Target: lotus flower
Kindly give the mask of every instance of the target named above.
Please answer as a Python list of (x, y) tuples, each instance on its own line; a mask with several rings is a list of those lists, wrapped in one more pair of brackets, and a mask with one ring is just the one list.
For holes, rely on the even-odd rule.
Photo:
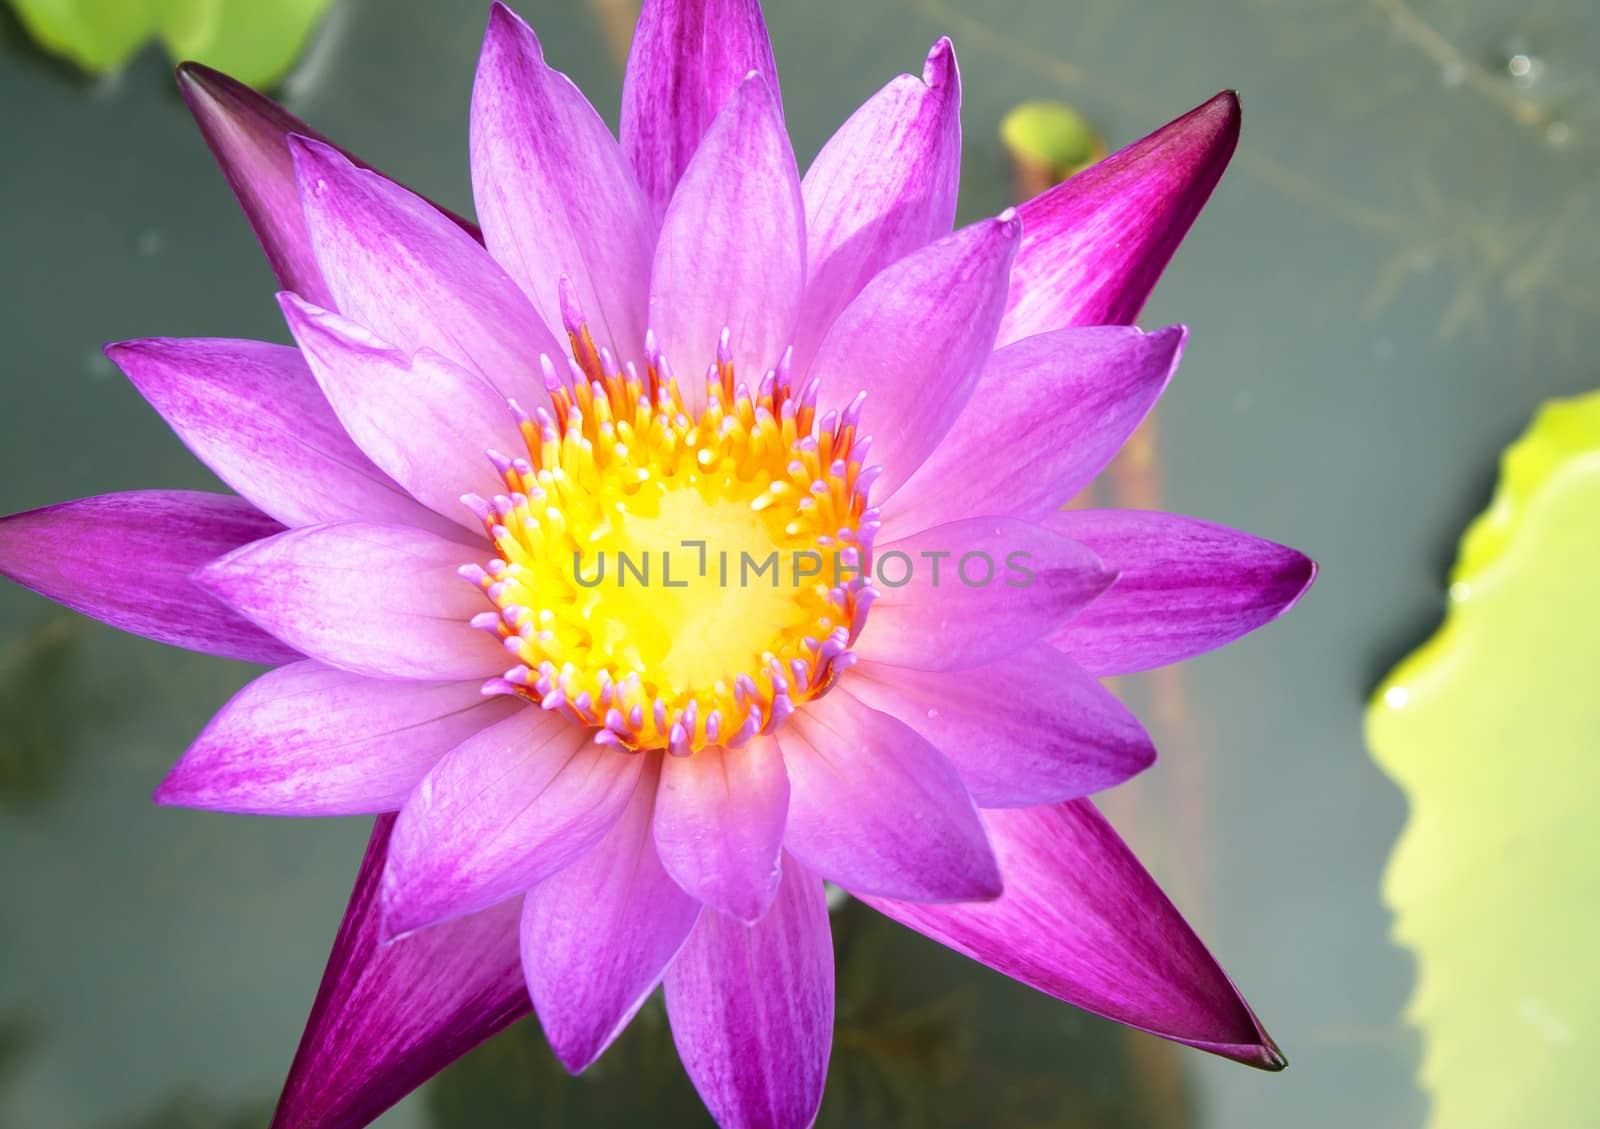
[[(825, 879), (897, 921), (1062, 1000), (1180, 1042), (1268, 1069), (1284, 1061), (1226, 975), (1086, 797), (1144, 770), (1155, 755), (1145, 731), (1098, 679), (1171, 663), (1217, 647), (1275, 618), (1307, 588), (1315, 566), (1294, 550), (1186, 517), (1060, 508), (1096, 476), (1151, 408), (1176, 368), (1185, 331), (1127, 328), (1229, 159), (1238, 133), (1238, 102), (1226, 93), (1019, 209), (954, 230), (960, 145), (958, 68), (948, 40), (862, 105), (800, 176), (786, 133), (771, 50), (756, 0), (647, 0), (626, 68), (619, 141), (508, 8), (493, 7), (471, 103), (471, 170), (480, 231), (351, 158), (278, 107), (204, 67), (181, 68), (182, 89), (276, 271), (293, 346), (234, 340), (140, 339), (107, 350), (148, 401), (236, 495), (152, 490), (71, 501), (0, 521), (0, 569), (26, 587), (114, 626), (180, 647), (273, 666), (225, 705), (156, 791), (157, 802), (252, 814), (380, 816), (275, 1125), (361, 1126), (455, 1057), (533, 1008), (558, 1058), (575, 1073), (593, 1063), (659, 985), (686, 1072), (722, 1126), (804, 1127), (819, 1110), (833, 1029), (833, 962)], [(589, 586), (574, 562), (684, 543), (719, 551), (833, 554), (852, 569), (807, 583), (733, 585), (706, 568), (689, 581)], [(1030, 584), (951, 584), (947, 570), (968, 556), (1024, 554)], [(898, 585), (874, 577), (870, 565), (897, 554), (920, 565)], [(943, 586), (921, 564), (946, 562)]]

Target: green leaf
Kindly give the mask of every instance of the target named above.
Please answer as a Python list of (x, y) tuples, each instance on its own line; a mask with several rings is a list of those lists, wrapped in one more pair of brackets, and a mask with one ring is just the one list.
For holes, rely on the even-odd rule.
[(334, 0), (10, 0), (23, 25), (42, 47), (69, 59), (92, 74), (119, 70), (149, 39), (159, 38), (174, 61), (191, 60), (201, 61), (252, 85), (268, 85), (285, 75), (302, 51), (312, 30)]
[(1493, 503), (1467, 531), (1451, 578), (1449, 610), (1442, 628), (1381, 685), (1366, 713), (1371, 752), (1409, 797), (1412, 812), (1385, 874), (1384, 897), (1395, 913), (1395, 937), (1416, 952), (1419, 980), (1407, 1014), (1424, 1034), (1421, 1084), (1432, 1098), (1431, 1129), (1524, 1125), (1563, 1129), (1593, 1126), (1592, 1030), (1600, 1013), (1600, 918), (1591, 902), (1600, 888), (1600, 827), (1593, 814), (1600, 776), (1600, 395), (1545, 404), (1527, 433), (1506, 452)]

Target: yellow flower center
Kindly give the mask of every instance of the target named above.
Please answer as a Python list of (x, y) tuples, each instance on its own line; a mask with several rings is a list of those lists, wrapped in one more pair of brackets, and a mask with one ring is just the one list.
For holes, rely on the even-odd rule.
[(581, 327), (571, 335), (574, 358), (564, 379), (548, 361), (544, 372), (553, 407), (522, 418), (527, 458), (491, 454), (508, 491), (490, 500), (472, 499), (498, 554), (483, 567), (465, 570), (497, 608), (474, 622), (499, 634), (518, 665), (494, 684), (601, 730), (596, 739), (636, 749), (666, 748), (681, 755), (712, 744), (735, 745), (774, 729), (802, 702), (825, 692), (845, 665), (871, 599), (861, 569), (876, 521), (865, 500), (874, 473), (861, 464), (868, 443), (856, 433), (859, 407), (817, 415), (814, 388), (794, 389), (784, 364), (753, 388), (737, 379), (725, 347), (706, 375), (705, 408), (694, 411), (651, 343), (645, 368), (616, 366)]

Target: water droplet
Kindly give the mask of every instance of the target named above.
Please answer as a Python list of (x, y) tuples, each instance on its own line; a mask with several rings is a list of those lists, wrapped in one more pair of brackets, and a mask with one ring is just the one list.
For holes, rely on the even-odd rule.
[(1573, 130), (1569, 123), (1559, 120), (1548, 122), (1544, 132), (1545, 141), (1554, 148), (1564, 148), (1571, 142)]
[(157, 255), (165, 248), (166, 242), (165, 235), (159, 229), (153, 227), (144, 229), (138, 233), (135, 242), (135, 249), (138, 255), (145, 257), (151, 257)]
[(1504, 71), (1515, 85), (1522, 87), (1530, 87), (1539, 81), (1543, 75), (1545, 65), (1542, 59), (1531, 51), (1526, 42), (1519, 38), (1515, 38), (1505, 46), (1501, 61)]
[(936, 720), (939, 716), (939, 710), (935, 708), (930, 708), (927, 712), (927, 718), (930, 720)]
[(1467, 68), (1461, 61), (1452, 61), (1441, 69), (1440, 78), (1443, 85), (1448, 88), (1458, 88), (1465, 82), (1467, 75)]

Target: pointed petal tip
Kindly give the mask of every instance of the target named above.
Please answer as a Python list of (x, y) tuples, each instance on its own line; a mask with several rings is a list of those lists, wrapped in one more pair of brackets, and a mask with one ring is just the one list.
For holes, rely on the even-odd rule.
[(760, 104), (764, 109), (770, 107), (773, 116), (779, 121), (784, 120), (776, 88), (769, 76), (759, 69), (749, 69), (738, 82), (724, 107), (724, 113), (728, 107), (752, 97), (759, 98)]
[(1238, 92), (1231, 88), (1219, 92), (1204, 105), (1214, 113), (1229, 118), (1238, 119), (1242, 113), (1242, 100)]
[(151, 801), (155, 806), (189, 808), (196, 810), (205, 810), (202, 806), (195, 803), (197, 797), (195, 790), (185, 778), (184, 767), (184, 760), (180, 759), (168, 771), (162, 780), (151, 793)]
[(303, 326), (331, 329), (329, 320), (332, 316), (330, 311), (305, 298), (293, 290), (279, 290), (273, 296), (292, 331)]
[(202, 97), (213, 100), (217, 99), (219, 95), (227, 92), (230, 85), (237, 82), (223, 73), (194, 60), (184, 60), (174, 67), (174, 77), (186, 101), (193, 107), (194, 99)]
[(1090, 599), (1090, 604), (1111, 589), (1121, 577), (1122, 573), (1120, 569), (1107, 566), (1102, 559), (1100, 563), (1100, 572), (1097, 582), (1100, 586), (1097, 592)]
[(1320, 567), (1316, 561), (1297, 550), (1286, 550), (1293, 554), (1294, 561), (1287, 573), (1288, 581), (1291, 585), (1298, 582), (1298, 587), (1277, 614), (1281, 616), (1300, 601), (1313, 586), (1320, 572)]
[(376, 937), (379, 947), (386, 947), (413, 935), (427, 927), (431, 923), (413, 919), (416, 915), (409, 917), (403, 904), (404, 894), (400, 883), (391, 867), (387, 863), (378, 880)]
[(318, 138), (296, 132), (290, 132), (285, 135), (285, 140), (295, 164), (297, 172), (303, 173), (302, 164), (338, 169), (355, 168), (354, 164), (337, 148)]
[(527, 45), (531, 47), (536, 61), (543, 62), (542, 45), (530, 24), (501, 0), (492, 0), (487, 25), (486, 38), (525, 37)]
[(1193, 126), (1209, 129), (1215, 135), (1211, 144), (1221, 144), (1231, 149), (1238, 139), (1242, 122), (1242, 103), (1236, 91), (1230, 89), (1218, 93), (1185, 116)]
[(959, 83), (959, 72), (952, 40), (947, 36), (941, 36), (931, 47), (926, 57), (922, 78), (925, 85), (936, 90), (952, 83)]
[(1191, 1044), (1197, 1048), (1249, 1067), (1270, 1073), (1281, 1072), (1287, 1068), (1288, 1060), (1276, 1042), (1263, 1026), (1240, 994), (1239, 1000), (1254, 1028), (1255, 1041), (1232, 1044), (1210, 1044), (1199, 1042)]
[(120, 358), (126, 355), (144, 353), (147, 339), (131, 339), (127, 340), (108, 342), (102, 345), (101, 352), (108, 359), (120, 366)]
[(552, 1053), (564, 1070), (572, 1077), (579, 1077), (599, 1058), (599, 1052), (574, 1046), (558, 1046), (554, 1043), (549, 1043)]
[(1289, 1064), (1288, 1059), (1271, 1039), (1263, 1032), (1263, 1045), (1259, 1046), (1257, 1056), (1247, 1060), (1247, 1064), (1267, 1072), (1275, 1073), (1285, 1070)]
[(184, 806), (181, 790), (173, 781), (173, 774), (169, 772), (168, 776), (151, 792), (151, 801), (156, 806)]
[(968, 900), (980, 902), (992, 902), (998, 900), (1005, 892), (1004, 882), (997, 859), (992, 852), (983, 860), (989, 869), (984, 872), (974, 888), (974, 895)]

